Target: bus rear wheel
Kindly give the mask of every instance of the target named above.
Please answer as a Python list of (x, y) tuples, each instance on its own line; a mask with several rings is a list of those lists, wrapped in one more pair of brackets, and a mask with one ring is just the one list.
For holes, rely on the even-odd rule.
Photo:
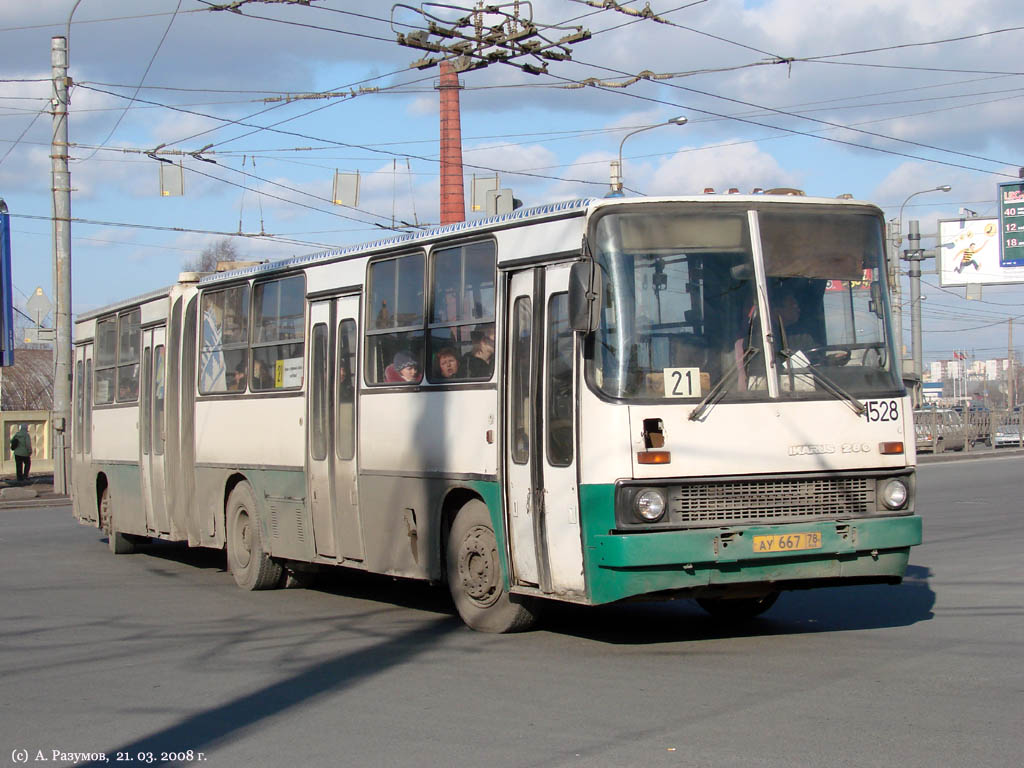
[(474, 500), (464, 505), (455, 518), (448, 536), (446, 559), (448, 585), (457, 611), (465, 623), (474, 630), (495, 633), (506, 633), (526, 630), (535, 623), (535, 614), (521, 597), (509, 595), (504, 586), (497, 542), (487, 508), (482, 501)]
[(282, 566), (273, 560), (263, 546), (255, 498), (250, 486), (243, 482), (236, 486), (229, 495), (226, 513), (227, 555), (228, 566), (237, 585), (246, 590), (260, 590), (273, 588), (281, 585), (283, 574)]
[(779, 592), (775, 591), (759, 597), (737, 598), (699, 598), (695, 601), (709, 614), (715, 618), (727, 622), (741, 622), (753, 619), (770, 609), (779, 597)]
[(117, 530), (115, 521), (113, 517), (113, 510), (108, 487), (102, 490), (99, 506), (100, 527), (108, 535), (108, 545), (111, 552), (116, 555), (133, 553), (135, 549), (135, 542), (133, 538)]

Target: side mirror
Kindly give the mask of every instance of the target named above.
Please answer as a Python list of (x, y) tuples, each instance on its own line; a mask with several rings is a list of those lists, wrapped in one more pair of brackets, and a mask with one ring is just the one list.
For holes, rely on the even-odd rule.
[(879, 318), (883, 318), (883, 307), (881, 283), (877, 280), (873, 280), (870, 284), (870, 296), (871, 294), (870, 310)]
[(570, 324), (574, 331), (588, 333), (596, 330), (600, 322), (602, 287), (602, 277), (600, 268), (591, 258), (573, 264), (570, 271), (568, 296)]

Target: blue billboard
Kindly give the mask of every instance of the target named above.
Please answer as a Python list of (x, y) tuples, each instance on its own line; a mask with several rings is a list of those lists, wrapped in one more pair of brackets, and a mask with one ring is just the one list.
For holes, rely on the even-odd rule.
[(9, 366), (14, 364), (14, 334), (11, 259), (11, 242), (10, 219), (6, 203), (0, 198), (0, 366)]

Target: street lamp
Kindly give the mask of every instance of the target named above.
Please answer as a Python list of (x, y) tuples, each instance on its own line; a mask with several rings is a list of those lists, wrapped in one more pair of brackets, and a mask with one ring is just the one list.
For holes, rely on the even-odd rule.
[(623, 197), (622, 156), (623, 146), (628, 138), (638, 133), (666, 125), (676, 125), (681, 126), (686, 124), (689, 120), (684, 116), (676, 116), (662, 123), (645, 126), (634, 130), (624, 136), (620, 144), (618, 155), (618, 161), (611, 161), (610, 190), (606, 197)]
[[(900, 205), (898, 216), (898, 236), (893, 236), (890, 268), (892, 276), (891, 290), (892, 294), (898, 355), (902, 364), (903, 356), (903, 331), (899, 261), (900, 257), (899, 248), (903, 240), (902, 218), (905, 205), (915, 196), (932, 192), (951, 192), (951, 185), (942, 185), (934, 188), (918, 191), (908, 195)], [(922, 252), (918, 250), (907, 250), (904, 257), (910, 264), (909, 269), (911, 304), (912, 348), (912, 364), (914, 374), (918, 377), (915, 387), (919, 387), (922, 367), (921, 354), (921, 294), (920, 283)], [(914, 248), (918, 247), (920, 239), (915, 220), (912, 236)], [(919, 395), (915, 389), (915, 402), (919, 402)]]
[(904, 200), (899, 209), (899, 214), (898, 218), (899, 224), (899, 240), (897, 244), (898, 245), (902, 244), (903, 237), (902, 218), (904, 208), (909, 200), (918, 195), (937, 191), (946, 192), (951, 192), (951, 185), (942, 185), (937, 187), (919, 191), (911, 194)]

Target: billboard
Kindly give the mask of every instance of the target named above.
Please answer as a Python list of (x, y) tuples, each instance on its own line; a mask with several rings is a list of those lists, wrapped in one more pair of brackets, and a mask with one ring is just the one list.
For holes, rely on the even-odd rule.
[(1000, 264), (1005, 267), (1015, 267), (1024, 266), (1024, 182), (1007, 182), (998, 185), (1000, 248)]
[(14, 339), (13, 306), (11, 265), (11, 240), (10, 219), (6, 203), (0, 198), (0, 366), (9, 366), (14, 364)]
[(964, 218), (938, 221), (939, 235), (937, 250), (937, 265), (941, 286), (993, 285), (1019, 283), (1024, 283), (1024, 260), (1018, 265), (1004, 262), (1001, 258), (999, 220), (994, 218)]

